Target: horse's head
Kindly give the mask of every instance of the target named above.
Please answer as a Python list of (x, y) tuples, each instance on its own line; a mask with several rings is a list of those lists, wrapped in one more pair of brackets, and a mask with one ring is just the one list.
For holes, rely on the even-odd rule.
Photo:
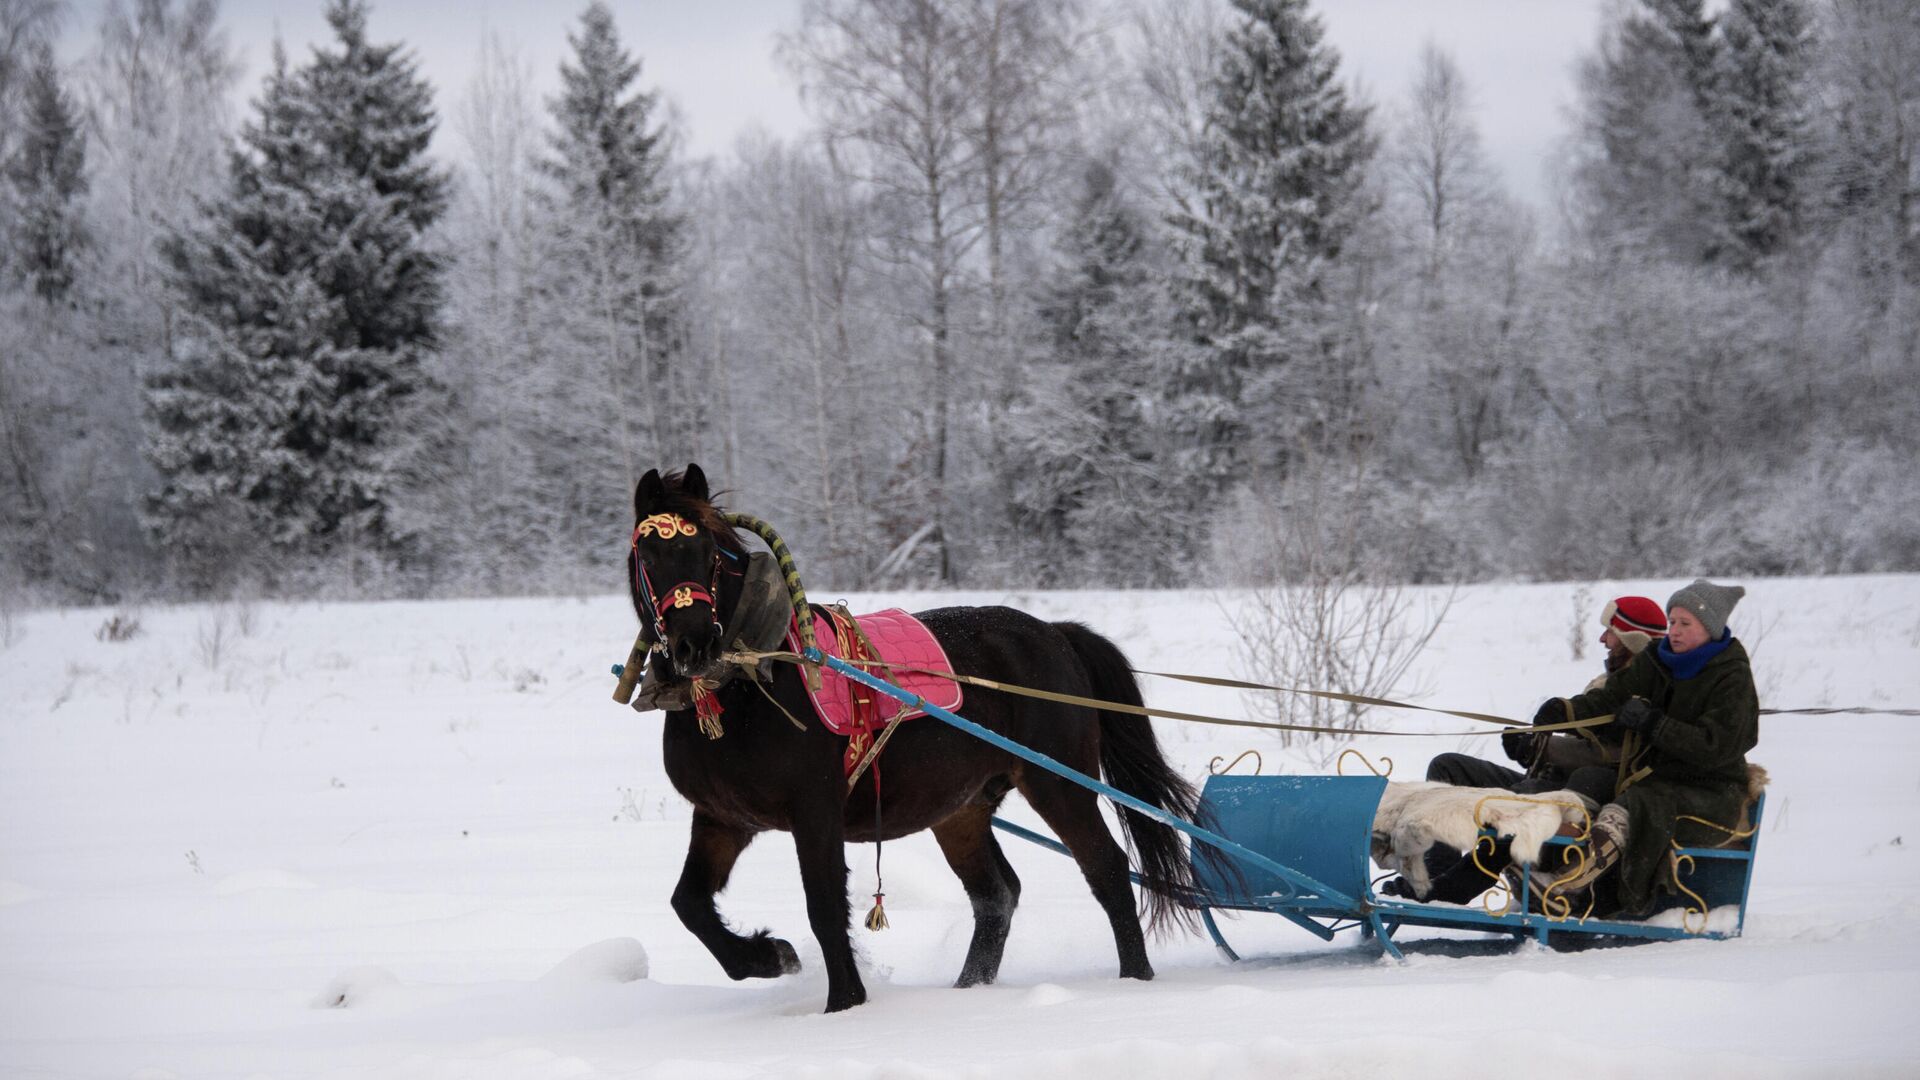
[(689, 465), (684, 474), (650, 471), (639, 481), (634, 495), (635, 525), (629, 557), (630, 586), (638, 615), (664, 647), (675, 674), (689, 679), (708, 674), (716, 666), (725, 643), (720, 588), (723, 560), (742, 556), (742, 542), (712, 503), (707, 480), (698, 465)]

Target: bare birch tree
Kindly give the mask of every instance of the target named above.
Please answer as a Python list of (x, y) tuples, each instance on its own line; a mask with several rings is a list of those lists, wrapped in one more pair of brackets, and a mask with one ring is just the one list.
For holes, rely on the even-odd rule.
[(917, 322), (924, 336), (927, 369), (930, 473), (927, 479), (931, 538), (937, 545), (937, 579), (946, 583), (955, 579), (953, 482), (950, 475), (955, 380), (954, 313), (966, 255), (980, 239), (984, 228), (980, 149), (967, 135), (973, 122), (980, 42), (974, 24), (954, 4), (937, 0), (806, 0), (800, 30), (785, 45), (802, 78), (804, 95), (814, 104), (831, 138), (846, 140), (864, 151), (863, 175), (879, 196), (899, 207), (899, 225), (883, 240), (918, 289)]
[(779, 412), (782, 423), (760, 427), (743, 453), (754, 478), (747, 486), (756, 503), (799, 523), (789, 538), (828, 584), (863, 588), (880, 553), (873, 548), (876, 463), (894, 459), (902, 452), (890, 425), (874, 421), (905, 387), (886, 359), (890, 337), (871, 312), (885, 285), (873, 276), (864, 241), (872, 225), (863, 191), (845, 171), (832, 144), (792, 145), (761, 138), (743, 139), (711, 210), (720, 226), (712, 273), (716, 295), (727, 295), (740, 367), (753, 375), (741, 380), (738, 400), (750, 416)]
[(1387, 157), (1391, 178), (1418, 208), (1423, 229), (1423, 276), (1429, 305), (1440, 303), (1434, 291), (1448, 261), (1492, 193), (1494, 180), (1483, 153), (1467, 80), (1456, 61), (1429, 40), (1423, 47), (1406, 105), (1396, 123)]
[(1071, 124), (1077, 88), (1074, 55), (1080, 36), (1081, 10), (1073, 0), (971, 0), (972, 34), (979, 46), (974, 111), (967, 130), (979, 162), (988, 291), (988, 331), (994, 365), (994, 410), (988, 421), (995, 429), (1017, 390), (1009, 309), (1016, 289), (1007, 264), (1010, 233), (1030, 226), (1028, 218), (1051, 182), (1062, 155), (1061, 132)]
[(1519, 335), (1528, 329), (1526, 306), (1534, 240), (1529, 214), (1506, 196), (1482, 149), (1471, 87), (1455, 59), (1429, 41), (1395, 119), (1385, 157), (1389, 212), (1414, 271), (1415, 294), (1402, 314), (1414, 375), (1413, 399), (1433, 403), (1434, 436), (1446, 443), (1469, 479), (1482, 469), (1488, 447), (1504, 433), (1511, 401), (1520, 384), (1525, 349)]
[(1131, 93), (1121, 94), (1123, 116), (1144, 129), (1144, 173), (1153, 179), (1153, 192), (1165, 210), (1196, 211), (1183, 178), (1198, 166), (1206, 118), (1208, 87), (1227, 25), (1219, 3), (1192, 3), (1187, 0), (1151, 0), (1135, 9), (1129, 26)]

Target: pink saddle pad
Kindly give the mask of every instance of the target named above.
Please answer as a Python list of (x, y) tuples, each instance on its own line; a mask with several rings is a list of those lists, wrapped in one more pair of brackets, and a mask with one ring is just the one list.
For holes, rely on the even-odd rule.
[[(951, 673), (953, 669), (943, 648), (924, 624), (903, 610), (898, 608), (855, 616), (855, 620), (882, 660), (909, 668)], [(821, 690), (810, 693), (817, 715), (831, 732), (844, 736), (855, 732), (855, 706), (872, 702), (876, 730), (892, 720), (901, 706), (897, 701), (830, 670), (821, 669)], [(876, 666), (868, 668), (877, 676), (944, 709), (957, 710), (962, 702), (961, 685), (933, 674)], [(829, 656), (844, 657), (845, 651), (830, 618), (818, 617), (813, 621), (818, 647)], [(789, 629), (788, 646), (798, 652), (800, 648), (796, 626)], [(913, 710), (900, 719), (910, 719), (924, 715), (924, 710)]]

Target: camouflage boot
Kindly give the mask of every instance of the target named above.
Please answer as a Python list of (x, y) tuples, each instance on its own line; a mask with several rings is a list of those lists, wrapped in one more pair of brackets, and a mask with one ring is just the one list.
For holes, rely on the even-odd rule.
[(1594, 884), (1620, 861), (1628, 834), (1628, 817), (1624, 807), (1610, 802), (1594, 818), (1584, 855), (1573, 854), (1569, 869), (1534, 868), (1530, 874), (1532, 890), (1547, 913), (1558, 915), (1576, 914), (1587, 906), (1587, 899)]

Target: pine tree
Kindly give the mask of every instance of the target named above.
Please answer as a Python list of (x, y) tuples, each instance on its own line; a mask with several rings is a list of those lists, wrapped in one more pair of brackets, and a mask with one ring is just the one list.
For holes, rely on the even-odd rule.
[(1180, 368), (1172, 404), (1185, 443), (1189, 469), (1213, 492), (1242, 477), (1252, 460), (1248, 441), (1279, 422), (1278, 384), (1293, 361), (1322, 359), (1323, 344), (1313, 329), (1326, 275), (1371, 207), (1362, 185), (1377, 143), (1368, 126), (1369, 108), (1351, 102), (1337, 79), (1338, 54), (1323, 42), (1323, 28), (1304, 0), (1234, 0), (1245, 19), (1227, 36), (1214, 77), (1190, 204), (1200, 209), (1174, 218), (1184, 256), (1186, 305), (1201, 345)]
[(366, 40), (367, 7), (364, 0), (331, 0), (326, 17), (337, 39), (337, 50), (318, 49), (301, 75), (302, 98), (310, 105), (301, 130), (325, 153), (327, 182), (311, 184), (311, 199), (324, 220), (343, 234), (320, 274), (325, 290), (343, 301), (354, 346), (393, 353), (386, 372), (342, 373), (343, 389), (354, 394), (381, 382), (391, 384), (390, 393), (405, 396), (418, 381), (418, 351), (433, 346), (442, 291), (443, 261), (424, 247), (420, 237), (439, 220), (447, 205), (447, 178), (424, 156), (437, 124), (430, 90), (401, 44), (374, 45)]
[(1723, 147), (1718, 172), (1727, 262), (1748, 269), (1780, 251), (1798, 232), (1811, 159), (1812, 137), (1808, 81), (1812, 57), (1811, 17), (1803, 0), (1733, 0), (1720, 21), (1723, 45), (1715, 88), (1716, 120)]
[(1718, 157), (1713, 121), (1718, 44), (1702, 0), (1643, 0), (1603, 29), (1599, 50), (1581, 66), (1581, 134), (1586, 148), (1576, 176), (1586, 200), (1582, 210), (1591, 233), (1602, 242), (1659, 251), (1683, 263), (1706, 263), (1716, 258), (1722, 240), (1715, 226), (1719, 204), (1714, 172)]
[(334, 0), (326, 11), (338, 48), (317, 50), (306, 67), (289, 72), (282, 52), (232, 157), (229, 189), (196, 227), (163, 247), (185, 314), (176, 363), (149, 379), (149, 455), (165, 481), (149, 502), (150, 521), (159, 537), (190, 563), (219, 568), (238, 527), (268, 536), (282, 553), (399, 555), (407, 537), (393, 510), (412, 436), (412, 411), (435, 390), (421, 363), (435, 344), (443, 267), (421, 238), (446, 206), (445, 178), (421, 159), (435, 124), (428, 89), (398, 47), (367, 44), (363, 3)]
[(5, 166), (7, 266), (10, 278), (50, 305), (67, 300), (76, 283), (79, 262), (89, 239), (80, 204), (88, 189), (85, 137), (59, 78), (50, 47), (39, 47), (25, 81), (23, 128), (19, 144)]
[(303, 131), (305, 107), (283, 51), (276, 47), (273, 68), (230, 163), (230, 189), (191, 231), (166, 239), (162, 252), (183, 311), (175, 363), (157, 370), (147, 381), (148, 454), (163, 483), (148, 499), (149, 524), (189, 587), (216, 585), (237, 554), (256, 537), (269, 537), (278, 548), (296, 547), (317, 528), (317, 501), (308, 489), (313, 468), (297, 416), (313, 417), (327, 398), (318, 372), (315, 327), (324, 322), (321, 298), (308, 256), (318, 242), (319, 222), (301, 186), (316, 156)]
[[(579, 33), (569, 35), (575, 58), (561, 67), (562, 93), (550, 103), (555, 125), (544, 170), (557, 189), (548, 206), (562, 273), (552, 289), (571, 304), (570, 318), (602, 363), (590, 381), (595, 395), (615, 406), (629, 472), (643, 459), (656, 461), (687, 446), (700, 424), (680, 342), (679, 279), (684, 243), (684, 222), (672, 208), (665, 175), (668, 147), (665, 130), (655, 124), (656, 95), (633, 88), (641, 66), (622, 46), (610, 10), (597, 0), (583, 12)], [(628, 425), (645, 408), (650, 440), (643, 444)]]
[(24, 125), (22, 118), (24, 107), (22, 87), (35, 58), (43, 47), (50, 47), (58, 36), (66, 13), (64, 0), (0, 0), (0, 167), (12, 157), (15, 141)]
[(1134, 587), (1168, 584), (1168, 553), (1180, 547), (1172, 542), (1140, 543), (1142, 535), (1167, 540), (1171, 521), (1158, 464), (1163, 440), (1155, 407), (1160, 378), (1156, 366), (1170, 346), (1162, 325), (1168, 310), (1143, 219), (1119, 192), (1114, 167), (1098, 160), (1087, 168), (1074, 214), (1058, 241), (1059, 265), (1039, 300), (1047, 360), (1032, 368), (1010, 422), (1011, 505), (1017, 533), (1046, 552), (1036, 563), (1052, 584), (1123, 583)]
[(1720, 59), (1720, 43), (1715, 33), (1716, 20), (1705, 13), (1705, 0), (1642, 0), (1646, 13), (1634, 19), (1633, 40), (1642, 47), (1661, 55), (1679, 76), (1702, 114), (1711, 114)]
[(1609, 31), (1598, 56), (1587, 63), (1583, 76), (1587, 133), (1593, 156), (1582, 175), (1597, 232), (1659, 249), (1682, 263), (1718, 265), (1749, 272), (1788, 243), (1799, 227), (1810, 163), (1811, 123), (1808, 80), (1812, 60), (1811, 19), (1805, 0), (1736, 0), (1717, 16), (1706, 16), (1704, 0), (1644, 0)]

